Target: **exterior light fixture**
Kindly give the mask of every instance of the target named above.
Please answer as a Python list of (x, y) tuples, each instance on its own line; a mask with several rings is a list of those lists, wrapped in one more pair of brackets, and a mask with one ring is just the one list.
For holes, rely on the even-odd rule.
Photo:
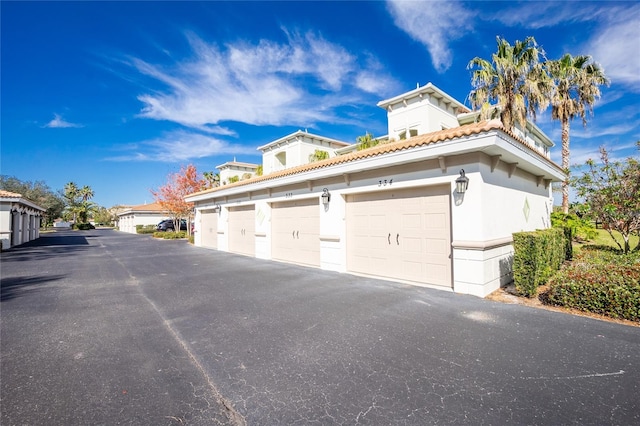
[(464, 169), (460, 169), (460, 176), (455, 180), (456, 186), (456, 192), (460, 194), (464, 194), (466, 191), (468, 187), (469, 182), (469, 178), (466, 177)]
[(331, 195), (326, 187), (325, 189), (324, 187), (323, 192), (321, 196), (323, 206), (328, 206), (328, 205), (330, 201)]

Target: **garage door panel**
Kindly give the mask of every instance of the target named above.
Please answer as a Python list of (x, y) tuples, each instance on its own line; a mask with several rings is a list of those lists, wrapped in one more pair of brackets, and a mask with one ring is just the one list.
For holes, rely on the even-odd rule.
[(447, 251), (449, 246), (449, 242), (445, 239), (428, 239), (426, 246), (426, 254), (432, 254), (441, 255)]
[(439, 231), (443, 231), (447, 229), (446, 227), (448, 221), (446, 215), (442, 213), (431, 213), (425, 215), (425, 225), (426, 229)]
[(367, 194), (355, 194), (347, 197), (347, 267), (350, 271), (429, 284), (451, 287), (450, 204), (449, 187), (443, 186), (431, 188), (416, 188), (392, 191), (383, 191)]
[(405, 230), (418, 229), (423, 229), (424, 227), (423, 215), (419, 213), (413, 214), (402, 214), (401, 219), (401, 229)]
[(201, 224), (200, 228), (201, 236), (201, 246), (209, 248), (217, 248), (217, 225), (218, 213), (214, 211), (203, 211), (201, 214)]
[(313, 266), (320, 266), (320, 247), (319, 234), (320, 230), (319, 219), (319, 201), (318, 198), (299, 200), (276, 203), (272, 204), (272, 259)]
[(421, 282), (425, 280), (425, 266), (422, 262), (416, 261), (408, 261), (404, 260), (406, 261), (402, 261), (402, 267), (404, 271), (405, 277), (408, 280)]
[(231, 207), (229, 210), (229, 250), (232, 252), (251, 256), (255, 256), (255, 205), (246, 205), (248, 206)]
[(400, 240), (400, 244), (403, 252), (410, 253), (420, 253), (424, 252), (423, 239), (419, 238), (405, 237)]

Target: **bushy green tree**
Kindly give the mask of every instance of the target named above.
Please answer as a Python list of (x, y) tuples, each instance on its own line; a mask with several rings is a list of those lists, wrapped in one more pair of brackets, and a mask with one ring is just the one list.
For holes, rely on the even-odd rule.
[(23, 197), (46, 209), (44, 216), (44, 224), (51, 225), (56, 218), (61, 217), (64, 207), (64, 201), (61, 196), (55, 192), (43, 181), (24, 181), (12, 176), (0, 175), (0, 189), (20, 194)]
[(93, 219), (96, 224), (102, 224), (110, 226), (113, 224), (113, 217), (110, 211), (104, 207), (100, 206), (95, 209), (93, 216)]
[[(640, 234), (640, 163), (637, 157), (630, 157), (623, 161), (613, 161), (609, 159), (608, 153), (605, 148), (600, 148), (600, 164), (591, 159), (586, 162), (586, 170), (583, 174), (572, 181), (578, 196), (583, 198), (588, 209), (585, 213), (592, 219), (601, 222), (619, 248), (626, 253), (632, 250), (629, 237), (634, 234)], [(623, 240), (622, 244), (615, 238), (613, 231), (619, 232)], [(640, 153), (640, 140), (635, 143)], [(640, 250), (639, 242), (633, 250)]]

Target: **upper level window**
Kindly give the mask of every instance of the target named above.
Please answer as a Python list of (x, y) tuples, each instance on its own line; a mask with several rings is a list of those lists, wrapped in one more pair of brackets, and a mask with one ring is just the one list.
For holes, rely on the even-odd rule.
[(286, 152), (284, 151), (275, 155), (276, 163), (276, 169), (280, 170), (285, 169), (287, 164), (286, 157)]

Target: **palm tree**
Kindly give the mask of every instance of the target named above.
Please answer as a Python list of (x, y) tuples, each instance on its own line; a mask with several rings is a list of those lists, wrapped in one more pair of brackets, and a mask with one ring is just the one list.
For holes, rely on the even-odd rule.
[(327, 159), (329, 158), (329, 154), (327, 151), (316, 149), (313, 154), (309, 154), (309, 163), (311, 163)]
[(73, 182), (67, 182), (69, 183), (65, 184), (64, 191), (64, 197), (71, 202), (75, 201), (78, 195), (79, 189), (77, 185)]
[(220, 175), (219, 173), (215, 173), (211, 171), (210, 171), (202, 173), (204, 178), (205, 178), (208, 183), (208, 187), (210, 188), (214, 188), (220, 186)]
[(88, 186), (84, 185), (81, 189), (78, 190), (78, 194), (81, 198), (83, 202), (85, 202), (92, 198), (95, 194), (93, 190)]
[(356, 139), (357, 145), (357, 149), (358, 151), (370, 148), (379, 144), (381, 142), (377, 139), (373, 138), (372, 134), (366, 131), (365, 135), (359, 136)]
[(600, 85), (608, 85), (609, 82), (600, 66), (593, 62), (591, 56), (583, 55), (573, 57), (568, 53), (557, 60), (547, 61), (546, 68), (554, 82), (554, 90), (551, 97), (552, 119), (560, 121), (561, 125), (562, 157), (562, 167), (567, 175), (562, 183), (562, 206), (564, 214), (568, 213), (569, 207), (569, 192), (570, 122), (576, 117), (580, 117), (585, 127), (587, 112), (593, 113), (593, 105), (600, 96)]
[(68, 182), (65, 186), (63, 195), (66, 200), (66, 203), (69, 211), (73, 213), (73, 222), (76, 223), (77, 212), (76, 208), (78, 195), (79, 193), (79, 189), (77, 185), (73, 182)]
[(551, 82), (540, 61), (544, 54), (533, 37), (528, 37), (523, 41), (516, 41), (513, 46), (504, 39), (497, 37), (497, 52), (492, 55), (491, 61), (476, 57), (469, 62), (468, 69), (473, 69), (472, 76), (473, 91), (468, 95), (474, 109), (480, 109), (482, 119), (491, 118), (498, 108), (501, 121), (506, 129), (513, 129), (517, 123), (524, 127), (528, 115), (535, 119), (537, 110), (543, 110), (548, 104), (548, 98), (551, 88)]

